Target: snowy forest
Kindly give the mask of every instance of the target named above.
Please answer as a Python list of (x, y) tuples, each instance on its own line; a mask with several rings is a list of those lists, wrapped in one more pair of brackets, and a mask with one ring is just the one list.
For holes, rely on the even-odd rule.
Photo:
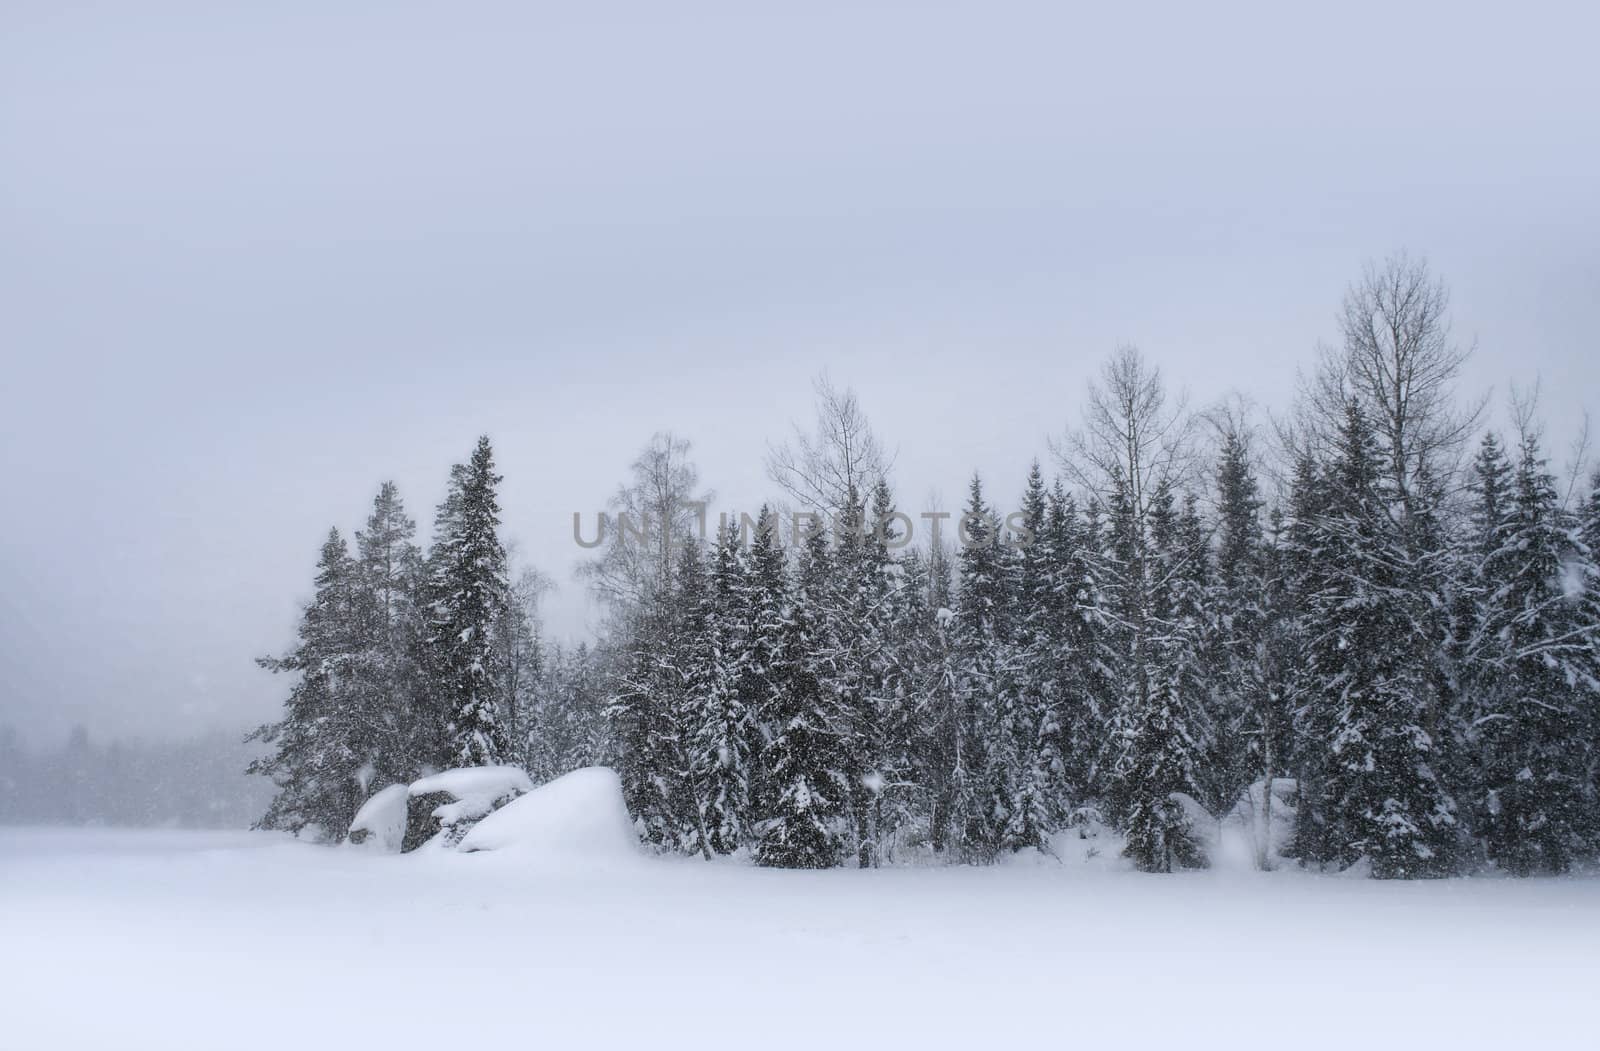
[(1600, 853), (1600, 481), (1588, 472), (1584, 445), (1544, 434), (1532, 375), (1493, 399), (1460, 388), (1469, 348), (1450, 332), (1448, 291), (1423, 262), (1399, 256), (1369, 267), (1349, 288), (1338, 313), (1340, 341), (1307, 361), (1297, 402), (1267, 410), (1241, 396), (1193, 407), (1136, 348), (1112, 352), (1083, 401), (1063, 391), (1064, 432), (1010, 478), (969, 478), (962, 507), (914, 514), (897, 502), (891, 452), (850, 390), (819, 380), (816, 429), (768, 447), (769, 504), (709, 513), (689, 442), (668, 433), (651, 437), (614, 499), (582, 578), (607, 612), (599, 639), (570, 649), (545, 643), (538, 610), (546, 578), (509, 558), (501, 527), (494, 449), (486, 437), (452, 473), (426, 549), (395, 485), (383, 484), (360, 532), (327, 534), (295, 646), (261, 665), (286, 677), (283, 717), (250, 735), (276, 792), (258, 826), (338, 840), (373, 793), (442, 769), (506, 764), (524, 768), (535, 783), (593, 764), (615, 768), (639, 839), (661, 851), (806, 869), (938, 861), (981, 866), (1018, 852), (1048, 852), (1059, 835), (1112, 836), (1136, 868), (1153, 873), (1207, 865), (1210, 827), (1230, 815), (1264, 829), (1293, 816), (1281, 852), (1260, 834), (1256, 861), (1415, 879), (1496, 870), (1517, 875), (1563, 873)]

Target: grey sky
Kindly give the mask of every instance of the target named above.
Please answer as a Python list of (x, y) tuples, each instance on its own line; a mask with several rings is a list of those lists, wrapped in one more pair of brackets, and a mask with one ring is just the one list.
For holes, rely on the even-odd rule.
[(1047, 437), (1076, 416), (1084, 381), (1116, 343), (1134, 341), (1201, 401), (1234, 385), (1281, 406), (1363, 260), (1402, 247), (1427, 256), (1454, 289), (1456, 331), (1481, 347), (1469, 380), (1479, 390), (1542, 372), (1553, 439), (1566, 440), (1600, 374), (1600, 84), (1591, 53), (1600, 23), (1592, 5), (1333, 5), (1291, 17), (1285, 4), (1109, 11), (1129, 5), (859, 4), (597, 4), (177, 4), (12, 3), (0, 9), (0, 714), (38, 740), (85, 720), (100, 734), (177, 735), (269, 716), (281, 689), (249, 661), (289, 642), (323, 530), (359, 526), (379, 480), (393, 476), (425, 528), (448, 472), (482, 431), (498, 441), (508, 535), (564, 587), (551, 609), (559, 634), (582, 631), (569, 514), (601, 506), (640, 444), (660, 427), (685, 433), (721, 506), (750, 506), (763, 492), (761, 445), (809, 410), (812, 373), (853, 386), (898, 457), (902, 502), (919, 509), (933, 490), (956, 497), (974, 467), (1008, 497)]

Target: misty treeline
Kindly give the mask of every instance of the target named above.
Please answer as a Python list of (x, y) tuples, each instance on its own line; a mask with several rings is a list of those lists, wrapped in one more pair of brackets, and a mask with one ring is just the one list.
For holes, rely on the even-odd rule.
[(263, 825), (340, 832), (369, 791), (438, 767), (515, 761), (540, 780), (591, 762), (616, 766), (640, 837), (660, 848), (711, 857), (747, 851), (759, 864), (810, 868), (934, 857), (979, 864), (1049, 844), (1063, 830), (1114, 827), (1136, 866), (1151, 872), (1206, 864), (1207, 824), (1233, 814), (1257, 826), (1258, 864), (1271, 865), (1272, 800), (1281, 794), (1295, 816), (1286, 854), (1318, 869), (1366, 862), (1376, 877), (1440, 876), (1492, 866), (1517, 874), (1562, 872), (1599, 851), (1600, 499), (1578, 443), (1558, 480), (1531, 397), (1512, 397), (1510, 434), (1487, 428), (1486, 404), (1457, 390), (1467, 352), (1449, 333), (1446, 290), (1424, 264), (1400, 256), (1367, 269), (1344, 296), (1339, 342), (1310, 363), (1300, 396), (1284, 413), (1255, 412), (1242, 397), (1194, 412), (1136, 349), (1117, 350), (1090, 387), (1079, 424), (1050, 444), (1052, 477), (1036, 461), (1007, 507), (975, 476), (949, 518), (898, 511), (887, 452), (852, 393), (819, 381), (817, 427), (769, 450), (767, 468), (782, 498), (752, 513), (727, 512), (712, 537), (699, 537), (706, 501), (686, 440), (657, 434), (612, 502), (614, 527), (582, 574), (609, 614), (593, 649), (549, 651), (537, 633), (537, 577), (512, 581), (497, 533), (496, 477), (487, 440), (454, 474), (425, 558), (392, 486), (385, 486), (353, 553), (331, 533), (296, 651), (266, 665), (299, 674), (283, 721), (257, 731), (277, 752), (256, 767), (281, 785)]
[(14, 727), (0, 724), (0, 824), (48, 824), (206, 828), (240, 828), (256, 818), (269, 795), (264, 784), (240, 777), (240, 769), (251, 753), (235, 735), (219, 731), (178, 742), (153, 742), (114, 739), (105, 744), (93, 739), (86, 727), (74, 727), (58, 747), (28, 745)]
[(392, 482), (381, 485), (364, 529), (356, 531), (354, 550), (336, 528), (327, 533), (317, 565), (314, 596), (303, 613), (296, 645), (287, 655), (260, 659), (262, 668), (294, 676), (281, 720), (257, 728), (247, 740), (263, 742), (271, 751), (248, 769), (271, 778), (279, 789), (257, 827), (313, 833), (329, 840), (343, 836), (364, 799), (381, 788), (445, 769), (518, 763), (539, 781), (608, 758), (603, 669), (586, 644), (570, 650), (542, 643), (537, 606), (548, 581), (529, 567), (512, 578), (509, 555), (499, 536), (498, 482), (490, 441), (482, 437), (466, 463), (452, 467), (446, 498), (437, 508), (431, 545), (425, 555), (415, 540), (416, 528)]

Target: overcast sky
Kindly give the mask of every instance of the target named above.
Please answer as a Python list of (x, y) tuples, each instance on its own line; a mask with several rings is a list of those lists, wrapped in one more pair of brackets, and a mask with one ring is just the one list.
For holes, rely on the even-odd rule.
[(0, 13), (0, 716), (40, 743), (82, 720), (98, 735), (174, 736), (268, 718), (282, 690), (250, 658), (288, 646), (325, 528), (360, 526), (379, 480), (394, 478), (425, 528), (452, 464), (486, 431), (498, 445), (507, 536), (563, 586), (549, 610), (557, 635), (580, 635), (587, 613), (572, 572), (571, 511), (598, 509), (653, 430), (684, 433), (721, 505), (749, 507), (764, 492), (762, 445), (809, 412), (813, 373), (853, 386), (897, 456), (902, 503), (917, 509), (979, 468), (1007, 498), (1047, 439), (1076, 417), (1085, 380), (1117, 343), (1133, 341), (1201, 402), (1239, 385), (1267, 404), (1284, 404), (1363, 260), (1403, 248), (1427, 257), (1453, 288), (1457, 334), (1480, 345), (1468, 383), (1481, 390), (1541, 372), (1553, 439), (1566, 440), (1600, 376), (1600, 115), (1594, 6), (1321, 4), (1319, 14), (1288, 14), (1295, 5), (1075, 5), (773, 4), (32, 3), (9, 0)]

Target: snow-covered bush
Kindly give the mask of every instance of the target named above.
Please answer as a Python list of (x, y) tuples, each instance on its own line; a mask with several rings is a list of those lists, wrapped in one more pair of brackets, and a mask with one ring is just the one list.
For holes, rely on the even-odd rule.
[(487, 766), (452, 769), (424, 777), (408, 785), (391, 785), (375, 794), (363, 804), (351, 824), (347, 839), (354, 844), (374, 844), (386, 851), (412, 850), (435, 839), (443, 846), (455, 846), (478, 821), (535, 787), (524, 770), (513, 766)]
[(477, 822), (534, 787), (526, 772), (515, 766), (483, 766), (458, 768), (430, 775), (412, 783), (408, 792), (413, 804), (412, 819), (414, 827), (421, 812), (438, 824), (436, 839), (444, 846), (455, 846)]
[(351, 844), (371, 846), (386, 852), (397, 853), (401, 851), (407, 829), (409, 786), (402, 784), (392, 784), (372, 795), (359, 809), (349, 829), (348, 840)]
[(544, 859), (603, 861), (638, 857), (638, 842), (623, 800), (620, 778), (604, 766), (581, 769), (536, 788), (523, 770), (508, 765), (454, 769), (425, 777), (409, 785), (396, 783), (374, 794), (359, 810), (347, 836), (350, 843), (390, 852), (413, 850), (427, 843), (468, 853), (484, 851), (528, 852)]

